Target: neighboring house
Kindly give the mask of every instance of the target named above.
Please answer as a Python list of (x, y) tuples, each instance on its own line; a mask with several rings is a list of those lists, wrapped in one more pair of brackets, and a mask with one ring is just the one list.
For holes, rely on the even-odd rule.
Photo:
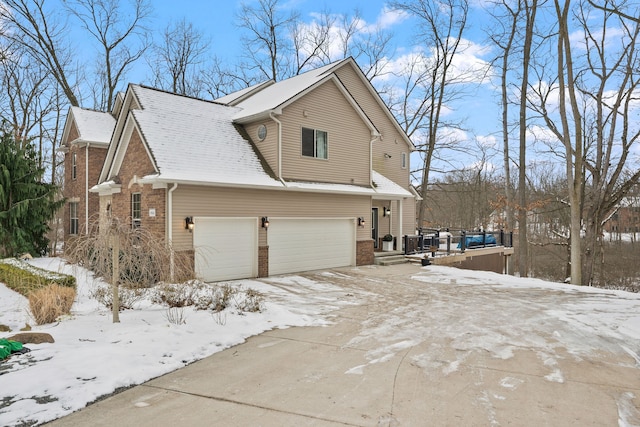
[[(410, 185), (409, 160), (413, 145), (353, 59), (349, 58), (277, 83), (271, 81), (239, 91), (212, 102), (177, 95), (138, 85), (130, 85), (125, 93), (117, 98), (112, 114), (71, 109), (65, 129), (64, 145), (68, 146), (66, 182), (67, 212), (70, 226), (66, 228), (66, 237), (80, 232), (97, 212), (102, 220), (117, 218), (136, 227), (145, 227), (173, 245), (174, 250), (193, 253), (195, 273), (206, 281), (256, 277), (318, 269), (371, 264), (382, 235), (392, 233), (400, 250), (402, 234), (415, 234), (415, 193)], [(84, 188), (69, 186), (73, 158), (84, 160), (75, 153), (86, 149), (89, 178)], [(95, 120), (98, 129), (114, 118), (110, 130), (100, 130), (101, 140), (88, 144), (88, 139), (100, 139), (83, 126), (91, 114), (102, 114), (103, 120)], [(89, 200), (87, 213), (74, 219), (73, 212), (84, 208), (84, 200)], [(99, 194), (99, 207), (93, 202)], [(101, 163), (99, 176), (94, 174)]]
[(640, 196), (627, 196), (621, 200), (614, 210), (609, 216), (608, 220), (604, 224), (604, 231), (612, 235), (631, 234), (640, 233)]

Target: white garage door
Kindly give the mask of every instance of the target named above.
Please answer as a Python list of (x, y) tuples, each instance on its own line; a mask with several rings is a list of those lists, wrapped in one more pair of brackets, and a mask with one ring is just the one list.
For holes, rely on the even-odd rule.
[(216, 281), (237, 279), (257, 276), (257, 259), (258, 249), (257, 228), (257, 218), (218, 218), (196, 217), (194, 221), (193, 237), (195, 252), (195, 270), (198, 277), (206, 281)]
[(270, 219), (270, 225), (268, 231), (269, 257), (269, 274), (272, 275), (320, 269), (355, 265), (355, 225), (353, 219)]

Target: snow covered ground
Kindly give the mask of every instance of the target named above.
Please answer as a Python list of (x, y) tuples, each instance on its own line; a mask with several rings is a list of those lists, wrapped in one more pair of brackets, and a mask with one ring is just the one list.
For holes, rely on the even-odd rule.
[[(168, 309), (145, 300), (140, 302), (135, 310), (126, 310), (120, 314), (121, 323), (111, 323), (111, 312), (89, 297), (91, 289), (100, 283), (83, 269), (68, 265), (58, 258), (44, 258), (31, 261), (36, 266), (77, 276), (78, 295), (70, 316), (54, 324), (34, 326), (24, 297), (0, 285), (0, 322), (13, 330), (0, 336), (11, 336), (28, 322), (37, 331), (49, 332), (57, 342), (53, 344), (27, 345), (32, 351), (0, 364), (0, 425), (7, 426), (45, 422), (66, 415), (119, 388), (139, 384), (244, 341), (248, 337), (271, 329), (295, 326), (324, 325), (332, 321), (335, 310), (349, 305), (378, 304), (381, 310), (374, 310), (372, 318), (363, 322), (360, 334), (349, 345), (373, 339), (380, 345), (366, 356), (368, 364), (354, 367), (345, 374), (357, 374), (371, 364), (387, 361), (408, 346), (431, 341), (436, 337), (450, 341), (458, 356), (444, 365), (433, 355), (444, 350), (433, 346), (429, 354), (415, 355), (414, 363), (430, 372), (441, 371), (442, 376), (454, 372), (473, 351), (489, 352), (496, 358), (508, 360), (519, 347), (535, 348), (549, 369), (547, 381), (563, 382), (563, 373), (557, 366), (557, 347), (567, 348), (577, 356), (605, 350), (630, 355), (640, 369), (640, 295), (616, 291), (609, 291), (437, 266), (423, 268), (410, 279), (424, 283), (425, 289), (407, 296), (405, 301), (400, 301), (401, 310), (385, 311), (389, 300), (397, 301), (403, 298), (401, 286), (394, 286), (393, 295), (384, 293), (390, 288), (382, 268), (365, 277), (356, 275), (358, 269), (230, 282), (234, 286), (255, 289), (265, 295), (265, 311), (240, 314), (232, 307), (219, 314), (187, 308), (184, 312), (186, 323), (178, 325), (168, 322)], [(635, 395), (629, 392), (619, 398), (620, 426), (631, 426), (640, 419), (634, 403)], [(492, 289), (501, 291), (498, 299)]]

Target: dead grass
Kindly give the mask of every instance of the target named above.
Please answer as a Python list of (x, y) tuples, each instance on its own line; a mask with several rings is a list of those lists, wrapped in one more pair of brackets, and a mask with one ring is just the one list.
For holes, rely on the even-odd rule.
[(55, 322), (61, 315), (69, 314), (76, 295), (75, 289), (55, 284), (52, 284), (44, 288), (36, 290), (30, 293), (28, 297), (31, 312), (37, 325), (40, 325)]

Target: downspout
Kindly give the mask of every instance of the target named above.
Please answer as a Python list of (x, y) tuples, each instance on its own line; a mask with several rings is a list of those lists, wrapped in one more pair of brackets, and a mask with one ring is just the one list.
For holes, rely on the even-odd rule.
[(285, 182), (282, 177), (282, 125), (280, 121), (275, 117), (273, 112), (269, 112), (269, 116), (273, 121), (277, 123), (278, 128), (277, 143), (277, 161), (278, 165), (277, 170), (277, 177), (280, 181), (285, 187), (287, 186)]
[(369, 173), (370, 181), (370, 185), (373, 189), (373, 180), (372, 176), (373, 166), (373, 143), (380, 138), (380, 134), (372, 134), (376, 137), (370, 141), (370, 150), (369, 154), (370, 160), (370, 169)]
[(89, 151), (90, 143), (87, 143), (85, 147), (85, 234), (88, 235), (89, 225), (88, 220), (89, 222), (89, 162)]
[(178, 187), (178, 183), (174, 183), (172, 188), (169, 189), (167, 193), (167, 204), (166, 208), (167, 216), (167, 242), (170, 246), (170, 275), (173, 282), (175, 273), (174, 258), (174, 252), (172, 240), (172, 220), (173, 216), (172, 205), (172, 195), (173, 191)]

